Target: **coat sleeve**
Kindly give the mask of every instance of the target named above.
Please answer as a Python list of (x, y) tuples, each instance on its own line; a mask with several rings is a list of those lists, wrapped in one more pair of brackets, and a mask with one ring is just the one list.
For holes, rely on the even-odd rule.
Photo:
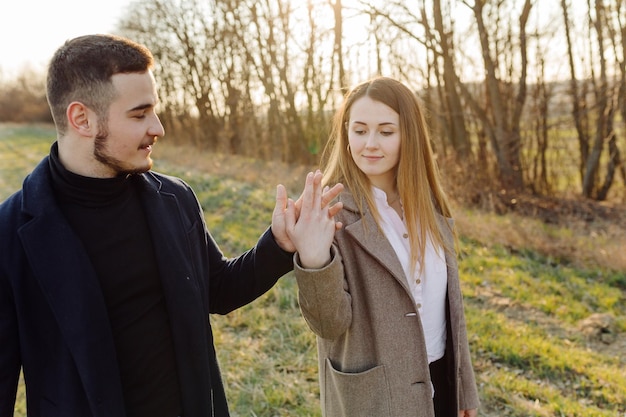
[(255, 246), (237, 257), (228, 259), (223, 254), (207, 230), (208, 237), (209, 273), (210, 313), (225, 314), (251, 302), (265, 293), (284, 275), (293, 269), (292, 254), (283, 251), (275, 241), (269, 227), (261, 236)]
[(352, 321), (351, 298), (344, 275), (342, 259), (337, 248), (334, 244), (331, 248), (332, 260), (328, 265), (321, 269), (304, 269), (300, 265), (297, 253), (294, 257), (294, 269), (299, 291), (298, 296), (301, 311), (310, 329), (318, 336), (324, 339), (334, 340), (346, 332)]
[(292, 253), (283, 251), (277, 244), (269, 227), (263, 233), (255, 246), (239, 256), (231, 258), (226, 258), (207, 228), (203, 209), (195, 193), (187, 183), (179, 178), (151, 172), (138, 180), (146, 179), (147, 184), (143, 185), (145, 192), (145, 204), (149, 222), (152, 226), (153, 239), (158, 249), (161, 272), (167, 270), (169, 274), (175, 275), (193, 276), (198, 291), (202, 296), (207, 313), (224, 314), (249, 303), (266, 292), (276, 283), (278, 279), (293, 269)]
[(194, 258), (196, 267), (208, 288), (209, 302), (209, 313), (226, 314), (238, 308), (251, 302), (265, 293), (284, 275), (293, 269), (292, 253), (285, 252), (277, 244), (269, 226), (260, 237), (255, 246), (238, 256), (231, 258), (226, 258), (209, 231), (204, 218), (203, 210), (194, 192), (188, 185), (183, 183), (186, 189), (184, 196), (186, 215), (191, 216), (189, 223), (195, 225), (193, 230), (189, 233), (191, 252), (200, 251)]

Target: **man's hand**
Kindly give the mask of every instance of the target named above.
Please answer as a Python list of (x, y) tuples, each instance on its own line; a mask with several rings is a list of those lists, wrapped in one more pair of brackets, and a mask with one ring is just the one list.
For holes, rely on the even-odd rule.
[(300, 215), (305, 198), (307, 198), (307, 210), (311, 210), (316, 191), (319, 193), (318, 206), (318, 210), (326, 209), (327, 217), (332, 220), (335, 229), (341, 228), (341, 223), (335, 222), (333, 218), (343, 207), (342, 203), (338, 202), (329, 207), (330, 202), (336, 198), (343, 190), (343, 184), (337, 184), (330, 188), (326, 187), (321, 191), (322, 174), (319, 170), (314, 173), (308, 173), (304, 189), (301, 195), (296, 202), (288, 198), (284, 185), (277, 185), (276, 204), (273, 212), (271, 229), (277, 244), (284, 250), (290, 252), (296, 252), (296, 246), (287, 232), (287, 211), (292, 209), (294, 222), (299, 222)]

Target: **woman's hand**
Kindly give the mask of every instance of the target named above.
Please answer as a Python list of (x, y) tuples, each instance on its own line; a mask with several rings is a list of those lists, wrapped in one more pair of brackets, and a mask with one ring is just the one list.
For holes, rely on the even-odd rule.
[[(290, 226), (293, 232), (296, 222), (299, 221), (303, 203), (307, 198), (307, 215), (311, 215), (312, 202), (315, 197), (315, 192), (320, 192), (322, 178), (322, 174), (319, 170), (314, 173), (310, 172), (307, 176), (304, 190), (296, 202), (288, 198), (285, 187), (279, 184), (277, 187), (276, 204), (273, 213), (271, 230), (278, 245), (284, 250), (290, 252), (295, 252), (297, 248), (290, 235), (287, 228), (287, 215), (292, 216), (293, 222)], [(331, 219), (343, 208), (342, 202), (338, 202), (329, 207), (330, 202), (336, 198), (343, 190), (343, 184), (336, 184), (331, 188), (327, 187), (321, 191), (321, 197), (318, 204), (318, 210), (326, 209), (328, 218)], [(333, 221), (337, 230), (341, 228), (341, 223)], [(312, 221), (309, 217), (308, 221)]]

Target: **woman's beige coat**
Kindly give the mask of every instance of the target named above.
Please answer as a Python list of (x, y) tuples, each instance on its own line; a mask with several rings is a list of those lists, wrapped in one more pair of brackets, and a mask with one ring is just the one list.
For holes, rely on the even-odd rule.
[[(317, 335), (318, 347), (322, 414), (327, 417), (433, 417), (432, 394), (426, 350), (421, 323), (401, 265), (391, 245), (377, 226), (371, 213), (367, 212), (361, 219), (351, 194), (344, 192), (340, 197), (345, 207), (337, 219), (343, 222), (344, 228), (337, 232), (332, 249), (333, 259), (329, 265), (319, 270), (305, 270), (300, 267), (296, 255), (295, 272), (299, 288), (299, 300), (302, 313), (312, 331)], [(456, 256), (448, 254), (446, 258), (448, 269), (448, 297), (449, 331), (456, 369), (456, 393), (459, 409), (473, 409), (478, 407), (479, 401), (469, 351)], [(454, 239), (450, 232), (446, 232), (445, 239)]]

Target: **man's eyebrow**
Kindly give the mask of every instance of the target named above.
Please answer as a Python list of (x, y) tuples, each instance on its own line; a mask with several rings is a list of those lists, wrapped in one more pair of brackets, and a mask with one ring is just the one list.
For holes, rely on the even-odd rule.
[(128, 112), (140, 111), (142, 110), (149, 109), (154, 107), (154, 105), (149, 103), (145, 103), (147, 104), (142, 104), (134, 107), (128, 110)]

